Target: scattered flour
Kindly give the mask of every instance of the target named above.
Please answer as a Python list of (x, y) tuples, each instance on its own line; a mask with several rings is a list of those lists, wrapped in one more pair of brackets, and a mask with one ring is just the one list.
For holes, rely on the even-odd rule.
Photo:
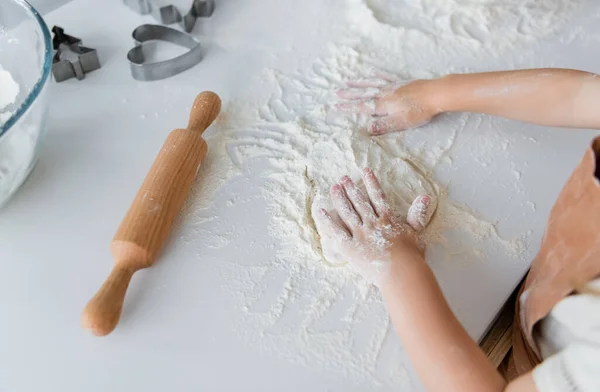
[[(379, 28), (393, 32), (393, 30), (409, 30), (420, 34), (439, 45), (449, 42), (459, 41), (464, 44), (488, 47), (494, 50), (506, 47), (513, 47), (547, 36), (560, 28), (578, 8), (584, 0), (479, 0), (472, 1), (458, 0), (355, 0), (356, 8), (366, 8), (371, 12), (372, 18), (380, 24)], [(358, 13), (355, 20), (364, 26), (366, 19), (362, 13)]]
[[(276, 257), (247, 264), (238, 262), (224, 263), (222, 268), (227, 288), (240, 308), (239, 333), (259, 347), (292, 361), (371, 385), (393, 385), (402, 389), (413, 387), (406, 357), (394, 334), (378, 291), (346, 265), (332, 265), (325, 260), (314, 220), (315, 207), (328, 207), (328, 189), (346, 173), (359, 183), (359, 171), (366, 166), (374, 169), (396, 212), (405, 214), (415, 196), (425, 193), (436, 197), (438, 207), (425, 233), (429, 249), (440, 248), (448, 261), (482, 259), (489, 248), (501, 248), (511, 260), (520, 260), (524, 254), (526, 233), (521, 238), (506, 240), (499, 235), (495, 226), (467, 207), (448, 199), (447, 185), (437, 181), (434, 173), (441, 167), (453, 167), (452, 148), (467, 126), (485, 121), (482, 116), (468, 114), (444, 117), (418, 130), (371, 138), (364, 132), (365, 118), (349, 118), (330, 110), (336, 102), (333, 92), (348, 80), (368, 78), (375, 68), (395, 75), (400, 82), (439, 76), (457, 70), (456, 61), (483, 56), (499, 56), (555, 32), (581, 2), (576, 0), (476, 1), (405, 0), (346, 0), (333, 2), (344, 11), (338, 23), (348, 30), (336, 43), (322, 43), (330, 46), (330, 56), (314, 60), (313, 66), (294, 74), (266, 68), (261, 81), (261, 97), (254, 101), (230, 102), (219, 120), (218, 132), (208, 135), (209, 154), (187, 207), (193, 217), (211, 206), (215, 193), (222, 184), (258, 160), (266, 167), (261, 173), (266, 179), (263, 192), (270, 218), (269, 231), (277, 242)], [(490, 164), (491, 151), (507, 151), (510, 143), (496, 132), (478, 149), (476, 162)], [(226, 230), (231, 241), (241, 234), (233, 225)], [(218, 246), (228, 246), (221, 232), (214, 240)], [(239, 196), (233, 195), (225, 205), (235, 205)], [(213, 240), (209, 232), (202, 232), (207, 244)], [(200, 228), (204, 220), (200, 219), (194, 223)]]

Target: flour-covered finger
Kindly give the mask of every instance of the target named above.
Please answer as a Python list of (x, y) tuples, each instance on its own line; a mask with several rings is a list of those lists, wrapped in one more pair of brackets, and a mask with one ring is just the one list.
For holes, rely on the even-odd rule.
[(375, 211), (379, 217), (390, 217), (391, 211), (385, 193), (381, 187), (377, 178), (372, 169), (366, 168), (363, 172), (363, 179), (372, 205)]
[(363, 193), (354, 183), (347, 175), (341, 178), (341, 183), (344, 188), (346, 194), (356, 210), (360, 216), (363, 223), (370, 221), (374, 221), (377, 217), (373, 208), (367, 197)]
[(428, 195), (421, 195), (416, 198), (413, 202), (409, 209), (407, 216), (407, 222), (411, 227), (417, 231), (422, 231), (428, 224), (435, 210), (435, 206), (432, 202), (432, 198)]
[(401, 115), (395, 116), (388, 116), (376, 119), (370, 122), (367, 129), (369, 134), (376, 136), (386, 134), (391, 132), (400, 131), (406, 130), (409, 126), (405, 117)]
[(335, 208), (339, 216), (349, 229), (352, 230), (358, 227), (362, 224), (361, 218), (354, 208), (352, 204), (348, 198), (343, 188), (340, 184), (336, 184), (331, 188), (330, 195)]
[(380, 91), (378, 88), (370, 88), (362, 89), (352, 88), (350, 89), (344, 89), (336, 91), (336, 95), (340, 98), (348, 100), (364, 100), (376, 98), (379, 95)]
[(338, 223), (325, 209), (322, 208), (317, 211), (317, 219), (316, 221), (318, 230), (322, 237), (328, 237), (340, 241), (346, 241), (351, 239), (351, 235), (342, 224)]
[(336, 110), (347, 113), (361, 113), (369, 115), (375, 115), (377, 107), (375, 99), (367, 99), (369, 100), (364, 100), (349, 102), (340, 103), (335, 105)]
[(347, 81), (346, 85), (351, 88), (381, 88), (386, 86), (390, 83), (388, 80), (377, 78), (363, 78)]
[(352, 101), (341, 103), (336, 104), (335, 107), (338, 111), (349, 113), (359, 113), (379, 117), (388, 115), (387, 101), (377, 98), (371, 99)]

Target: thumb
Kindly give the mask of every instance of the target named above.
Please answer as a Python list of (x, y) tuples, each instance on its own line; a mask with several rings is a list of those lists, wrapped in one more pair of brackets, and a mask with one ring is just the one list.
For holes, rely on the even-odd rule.
[(412, 119), (407, 118), (405, 113), (400, 113), (400, 114), (385, 116), (377, 118), (370, 122), (367, 130), (371, 135), (376, 136), (386, 134), (392, 132), (399, 131), (403, 131), (412, 128), (420, 126), (424, 124), (424, 122), (419, 122), (411, 123)]
[(421, 195), (416, 198), (413, 202), (411, 206), (408, 211), (407, 218), (407, 222), (412, 228), (418, 232), (422, 231), (426, 227), (435, 211), (435, 206), (432, 202), (432, 198), (428, 195)]

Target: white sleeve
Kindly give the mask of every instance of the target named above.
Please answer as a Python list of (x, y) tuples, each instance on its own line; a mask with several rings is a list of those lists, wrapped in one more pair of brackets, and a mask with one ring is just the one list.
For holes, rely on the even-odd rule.
[(541, 321), (536, 329), (534, 336), (542, 355), (546, 359), (534, 369), (533, 376), (538, 392), (600, 392), (600, 296), (585, 294), (579, 294), (566, 297), (556, 305), (548, 316)]
[(600, 391), (600, 347), (593, 345), (583, 344), (572, 344), (567, 348), (544, 360), (542, 364), (538, 365), (533, 372), (533, 379), (539, 392), (596, 392)]

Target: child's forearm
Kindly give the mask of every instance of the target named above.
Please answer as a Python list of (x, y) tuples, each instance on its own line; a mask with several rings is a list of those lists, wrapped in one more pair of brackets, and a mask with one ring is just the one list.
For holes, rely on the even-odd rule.
[(600, 129), (600, 77), (587, 72), (564, 69), (533, 69), (513, 71), (451, 75), (432, 81), (428, 89), (434, 104), (440, 112), (479, 112), (543, 125), (567, 127)]
[(446, 302), (432, 272), (419, 254), (412, 256), (401, 256), (405, 259), (395, 263), (390, 277), (381, 288), (391, 318), (412, 363), (428, 391), (476, 391), (480, 392), (505, 390), (505, 382), (476, 344), (468, 335), (454, 316)]

